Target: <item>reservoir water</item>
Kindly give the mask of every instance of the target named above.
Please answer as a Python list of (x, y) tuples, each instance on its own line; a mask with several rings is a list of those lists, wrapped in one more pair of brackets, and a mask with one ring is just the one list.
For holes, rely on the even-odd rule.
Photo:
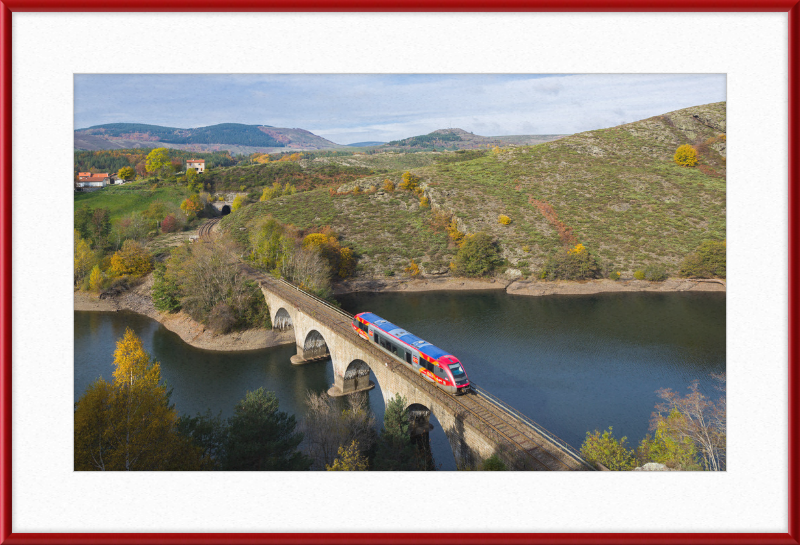
[[(369, 310), (458, 356), (472, 380), (577, 448), (581, 445), (587, 431), (613, 426), (615, 437), (627, 436), (634, 445), (648, 432), (649, 417), (659, 399), (655, 390), (668, 387), (683, 393), (693, 380), (699, 380), (703, 392), (717, 398), (710, 375), (725, 372), (725, 294), (715, 293), (626, 293), (536, 297), (512, 296), (502, 292), (432, 292), (413, 294), (354, 294), (339, 297), (343, 307), (352, 313)], [(76, 400), (97, 377), (112, 380), (114, 347), (128, 326), (143, 340), (146, 349), (161, 365), (162, 377), (173, 391), (171, 400), (182, 415), (207, 411), (231, 416), (235, 404), (247, 391), (263, 387), (277, 393), (282, 410), (303, 418), (306, 391), (325, 392), (334, 381), (330, 362), (293, 367), (288, 360), (296, 351), (294, 344), (246, 352), (215, 352), (193, 348), (155, 321), (131, 312), (104, 313), (75, 311), (75, 371), (74, 394)], [(456, 469), (451, 451), (438, 422), (432, 417), (431, 447), (440, 469)], [(384, 409), (381, 391), (377, 388), (370, 392), (370, 406), (381, 423)]]

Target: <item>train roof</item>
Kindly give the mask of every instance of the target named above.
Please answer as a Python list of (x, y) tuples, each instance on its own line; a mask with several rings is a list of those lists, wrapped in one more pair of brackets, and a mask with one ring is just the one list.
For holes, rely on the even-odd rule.
[(395, 325), (371, 312), (366, 312), (356, 315), (364, 320), (373, 324), (384, 331), (401, 340), (432, 359), (437, 360), (441, 357), (450, 354), (447, 352)]

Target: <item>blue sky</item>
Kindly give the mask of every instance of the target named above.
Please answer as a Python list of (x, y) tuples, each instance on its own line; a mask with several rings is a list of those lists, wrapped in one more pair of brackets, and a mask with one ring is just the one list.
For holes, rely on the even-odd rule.
[(564, 134), (609, 127), (687, 107), (726, 100), (726, 75), (710, 74), (472, 75), (426, 74), (414, 75), (289, 75), (271, 74), (203, 75), (75, 74), (75, 129), (112, 122), (133, 122), (187, 128), (230, 122), (305, 129), (340, 144), (368, 141), (388, 141), (427, 133), (440, 128), (459, 128), (486, 136), (522, 134)]

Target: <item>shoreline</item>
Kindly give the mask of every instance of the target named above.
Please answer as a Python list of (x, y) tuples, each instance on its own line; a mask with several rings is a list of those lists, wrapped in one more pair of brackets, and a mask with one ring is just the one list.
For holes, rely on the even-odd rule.
[[(399, 278), (354, 280), (337, 284), (334, 288), (334, 296), (360, 292), (375, 293), (402, 292), (417, 293), (440, 291), (497, 291), (502, 290), (511, 295), (528, 296), (566, 295), (589, 295), (603, 293), (659, 292), (664, 293), (691, 292), (726, 292), (726, 280), (680, 279), (669, 279), (663, 282), (653, 282), (636, 280), (538, 281), (495, 278), (490, 279), (444, 278), (405, 279)], [(74, 291), (73, 311), (108, 312), (128, 310), (151, 318), (179, 336), (186, 343), (197, 348), (214, 351), (248, 351), (295, 343), (293, 331), (279, 331), (261, 328), (224, 334), (217, 334), (194, 320), (183, 311), (173, 314), (163, 313), (155, 309), (150, 293), (153, 281), (152, 273), (138, 286), (120, 295), (100, 299), (96, 294)]]
[(100, 299), (96, 294), (74, 291), (73, 311), (112, 312), (127, 310), (146, 316), (160, 323), (169, 330), (175, 333), (186, 343), (196, 348), (213, 351), (248, 351), (295, 343), (293, 331), (281, 331), (261, 328), (235, 332), (227, 334), (217, 334), (182, 311), (173, 314), (163, 313), (155, 309), (150, 294), (153, 281), (151, 273), (142, 284), (120, 295)]
[(476, 279), (445, 277), (440, 278), (405, 279), (399, 278), (356, 280), (340, 283), (334, 286), (334, 295), (341, 295), (364, 292), (380, 293), (395, 292), (417, 293), (433, 291), (459, 291), (502, 290), (511, 295), (536, 296), (553, 295), (586, 295), (602, 293), (641, 292), (726, 292), (726, 280), (684, 279), (671, 278), (662, 282), (652, 282), (644, 280), (626, 279), (617, 280), (603, 279), (579, 281), (557, 281), (515, 280), (498, 278), (488, 279)]

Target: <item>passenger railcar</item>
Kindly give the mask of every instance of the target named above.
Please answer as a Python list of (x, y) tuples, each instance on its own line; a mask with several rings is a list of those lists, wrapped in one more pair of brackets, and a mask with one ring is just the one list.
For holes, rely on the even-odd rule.
[(358, 335), (377, 346), (447, 392), (454, 395), (466, 393), (470, 388), (470, 383), (461, 363), (456, 357), (370, 312), (363, 312), (355, 316), (352, 325)]

